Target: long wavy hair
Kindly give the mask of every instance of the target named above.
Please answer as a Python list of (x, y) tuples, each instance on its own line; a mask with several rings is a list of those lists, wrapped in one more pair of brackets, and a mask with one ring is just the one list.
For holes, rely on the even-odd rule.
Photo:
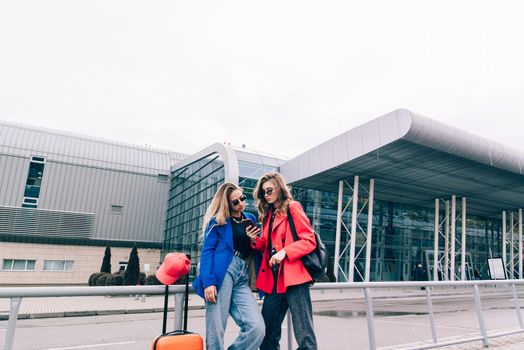
[(216, 218), (215, 219), (218, 225), (226, 225), (226, 219), (230, 217), (230, 213), (229, 196), (233, 191), (238, 190), (243, 191), (240, 187), (232, 183), (224, 183), (219, 187), (214, 196), (210, 204), (207, 209), (203, 219), (203, 232), (205, 233), (207, 226), (212, 218)]
[(278, 200), (278, 206), (274, 209), (278, 213), (286, 213), (288, 207), (293, 198), (289, 189), (284, 179), (281, 174), (274, 172), (270, 172), (272, 173), (267, 173), (261, 177), (258, 181), (253, 194), (255, 202), (255, 206), (257, 209), (260, 221), (265, 223), (269, 214), (270, 205), (266, 200), (264, 196), (263, 185), (266, 181), (272, 180), (280, 193), (280, 197)]

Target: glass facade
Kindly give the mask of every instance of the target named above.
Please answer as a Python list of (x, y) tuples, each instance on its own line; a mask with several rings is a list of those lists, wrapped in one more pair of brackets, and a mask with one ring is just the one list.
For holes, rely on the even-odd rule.
[[(370, 281), (406, 281), (413, 280), (413, 268), (420, 262), (432, 279), (434, 236), (434, 209), (417, 207), (396, 203), (375, 200), (373, 209), (372, 248), (371, 252)], [(499, 220), (468, 216), (466, 224), (466, 272), (469, 279), (474, 279), (475, 269), (481, 277), (487, 278), (487, 258), (501, 256), (501, 224)], [(295, 200), (301, 202), (315, 230), (320, 234), (330, 253), (329, 275), (334, 278), (333, 270), (335, 246), (338, 194), (294, 187), (292, 191)], [(357, 234), (355, 254), (355, 281), (363, 281), (365, 262), (365, 235)], [(340, 260), (339, 264), (345, 272), (349, 271), (349, 249), (343, 250), (349, 243), (349, 236), (343, 228), (341, 234)], [(358, 226), (365, 232), (367, 231), (367, 209), (358, 216)], [(439, 260), (444, 256), (445, 236), (439, 235)], [(350, 230), (351, 210), (346, 210), (342, 219)], [(459, 252), (455, 260), (455, 274), (460, 275), (461, 257)], [(457, 219), (457, 236), (460, 235), (461, 218)], [(364, 205), (365, 198), (360, 198), (359, 209)], [(338, 280), (345, 280), (345, 275), (339, 272)], [(343, 202), (347, 204), (348, 198), (345, 194)], [(458, 243), (455, 250), (461, 250)], [(441, 212), (441, 220), (445, 214)], [(443, 278), (439, 272), (439, 278)]]
[[(215, 154), (196, 161), (182, 168), (175, 171), (171, 174), (171, 182), (166, 220), (166, 226), (163, 244), (163, 254), (175, 251), (190, 254), (194, 263), (199, 261), (200, 247), (199, 243), (202, 233), (202, 221), (207, 207), (219, 186), (224, 182), (225, 173), (224, 164), (219, 155)], [(192, 268), (192, 274), (194, 274), (195, 263)]]
[[(427, 276), (432, 278), (434, 219), (434, 208), (415, 207), (397, 203), (374, 200), (370, 277), (370, 281), (404, 281), (413, 280), (413, 268), (420, 263), (427, 272)], [(194, 277), (196, 265), (199, 261), (202, 239), (202, 222), (205, 211), (218, 187), (223, 183), (225, 171), (223, 160), (216, 154), (196, 161), (172, 173), (164, 242), (163, 253), (174, 251), (191, 254), (193, 263), (192, 276)], [(501, 224), (499, 220), (468, 216), (467, 223), (466, 271), (469, 280), (480, 276), (487, 279), (487, 258), (501, 256)], [(328, 275), (334, 281), (333, 269), (336, 234), (338, 197), (337, 188), (332, 193), (291, 186), (293, 198), (301, 203), (315, 231), (319, 233), (327, 246), (330, 256)], [(247, 195), (246, 210), (256, 215), (253, 197), (253, 191), (260, 176), (271, 171), (278, 171), (280, 159), (237, 150), (239, 173), (239, 184)], [(365, 262), (365, 234), (357, 234), (355, 257), (355, 281), (363, 281)], [(341, 232), (340, 257), (339, 265), (345, 273), (339, 273), (338, 277), (341, 281), (345, 280), (349, 266), (349, 242), (349, 236), (343, 228)], [(367, 208), (358, 217), (359, 230), (367, 231)], [(349, 230), (351, 221), (351, 209), (344, 211), (343, 220)], [(444, 236), (439, 236), (439, 259), (444, 255)], [(459, 276), (461, 259), (459, 252), (456, 256), (455, 272)], [(460, 236), (460, 216), (457, 221), (457, 237)], [(359, 209), (365, 204), (366, 198), (360, 198)], [(350, 199), (346, 193), (342, 202), (346, 203)], [(460, 246), (457, 242), (456, 250), (460, 252)]]

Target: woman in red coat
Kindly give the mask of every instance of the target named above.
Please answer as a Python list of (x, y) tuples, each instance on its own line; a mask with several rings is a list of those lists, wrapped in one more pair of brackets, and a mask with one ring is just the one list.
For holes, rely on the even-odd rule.
[[(266, 334), (260, 349), (265, 350), (280, 349), (279, 344), (281, 336), (281, 325), (289, 307), (291, 313), (295, 337), (300, 349), (317, 349), (316, 337), (314, 331), (312, 309), (309, 287), (312, 278), (305, 268), (300, 258), (314, 250), (316, 245), (315, 237), (309, 221), (299, 202), (293, 201), (289, 190), (282, 176), (277, 173), (267, 173), (259, 179), (254, 192), (255, 201), (259, 214), (259, 218), (263, 225), (261, 238), (252, 233), (251, 240), (254, 248), (263, 253), (262, 261), (256, 285), (258, 289), (266, 293), (263, 304), (262, 313), (266, 328)], [(299, 240), (294, 241), (287, 216), (288, 207), (294, 222)]]

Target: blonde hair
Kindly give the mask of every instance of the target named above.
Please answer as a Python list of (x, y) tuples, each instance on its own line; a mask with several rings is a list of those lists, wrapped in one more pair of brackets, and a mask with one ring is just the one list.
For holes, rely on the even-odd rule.
[(264, 223), (269, 213), (269, 204), (266, 200), (264, 195), (264, 191), (262, 187), (264, 183), (270, 180), (273, 181), (276, 187), (274, 190), (278, 189), (280, 193), (280, 197), (278, 200), (278, 207), (273, 209), (278, 213), (285, 213), (289, 205), (293, 198), (289, 189), (284, 179), (280, 174), (275, 172), (271, 172), (263, 175), (258, 181), (253, 193), (254, 198), (256, 207), (259, 215), (259, 220)]
[(240, 187), (232, 183), (224, 183), (219, 187), (205, 213), (203, 220), (203, 233), (204, 233), (211, 219), (214, 217), (218, 225), (225, 225), (226, 219), (230, 217), (230, 213), (229, 196), (233, 191), (238, 190), (243, 191)]

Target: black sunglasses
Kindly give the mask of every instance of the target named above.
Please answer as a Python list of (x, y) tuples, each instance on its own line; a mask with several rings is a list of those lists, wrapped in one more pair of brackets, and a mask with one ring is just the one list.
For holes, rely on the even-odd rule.
[(247, 197), (245, 195), (241, 195), (238, 199), (236, 199), (231, 202), (232, 206), (237, 206), (240, 202), (240, 201), (244, 202), (245, 201)]
[(265, 190), (262, 190), (262, 195), (265, 196), (271, 196), (274, 190), (273, 188), (269, 187)]

